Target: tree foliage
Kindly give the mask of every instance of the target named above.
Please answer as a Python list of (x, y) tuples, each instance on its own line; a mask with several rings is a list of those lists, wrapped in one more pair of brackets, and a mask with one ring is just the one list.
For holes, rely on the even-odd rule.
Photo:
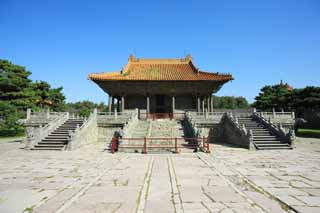
[(78, 114), (78, 115), (86, 117), (96, 108), (99, 110), (97, 111), (107, 111), (107, 106), (102, 102), (99, 104), (87, 100), (85, 101), (78, 102), (72, 103), (67, 103), (65, 106), (65, 111), (66, 111)]
[(13, 64), (9, 61), (0, 59), (0, 136), (10, 136), (23, 134), (23, 127), (16, 123), (18, 119), (25, 117), (25, 113), (28, 107), (36, 111), (42, 108), (49, 108), (53, 110), (58, 110), (63, 109), (65, 97), (62, 92), (62, 87), (56, 88), (51, 88), (50, 84), (44, 81), (34, 82), (29, 78), (31, 72), (25, 69), (25, 67)]
[(259, 109), (266, 110), (270, 110), (273, 108), (279, 110), (288, 108), (287, 98), (290, 93), (291, 95), (291, 88), (286, 84), (281, 84), (283, 83), (271, 86), (264, 86), (259, 94), (255, 99), (256, 100), (254, 104), (252, 105)]
[(309, 86), (301, 89), (293, 89), (286, 84), (279, 83), (281, 84), (270, 86), (264, 86), (259, 94), (255, 99), (256, 100), (253, 106), (259, 109), (264, 110), (272, 110), (273, 106), (277, 111), (282, 109), (286, 110), (295, 111), (298, 116), (302, 114), (305, 109), (320, 109), (320, 87)]
[(214, 108), (227, 109), (241, 109), (248, 108), (249, 106), (248, 101), (243, 97), (225, 96), (220, 96), (222, 97), (216, 96), (212, 96), (213, 100), (213, 106)]

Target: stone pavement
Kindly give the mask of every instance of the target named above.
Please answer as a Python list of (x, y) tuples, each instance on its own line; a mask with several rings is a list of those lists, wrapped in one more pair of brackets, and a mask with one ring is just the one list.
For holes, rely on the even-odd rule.
[(103, 212), (320, 212), (320, 140), (298, 140), (296, 150), (264, 151), (252, 151), (220, 145), (213, 145), (213, 152), (209, 155), (202, 153), (170, 154), (156, 154), (152, 155), (117, 153), (113, 155), (103, 151), (103, 144), (93, 144), (74, 151), (55, 152), (51, 151), (28, 151), (21, 149), (22, 145), (18, 143), (0, 143), (0, 212)]

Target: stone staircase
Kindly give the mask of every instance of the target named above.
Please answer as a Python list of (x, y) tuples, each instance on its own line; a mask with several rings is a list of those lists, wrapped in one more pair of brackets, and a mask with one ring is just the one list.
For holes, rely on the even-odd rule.
[(266, 149), (270, 150), (271, 149), (291, 149), (291, 146), (287, 143), (282, 141), (279, 137), (269, 130), (262, 124), (258, 122), (253, 120), (252, 117), (247, 116), (249, 117), (239, 117), (238, 120), (240, 126), (244, 126), (242, 125), (244, 124), (247, 130), (252, 130), (253, 138), (253, 142), (255, 146), (258, 150)]
[[(175, 152), (175, 137), (180, 138), (176, 141), (178, 145), (186, 145), (189, 143), (185, 140), (181, 140), (184, 136), (184, 128), (181, 121), (165, 119), (159, 119), (157, 120), (139, 120), (131, 130), (132, 134), (129, 136), (124, 136), (126, 137), (133, 138), (129, 141), (125, 139), (120, 143), (119, 148), (119, 152), (132, 152), (141, 153), (145, 150), (143, 148), (144, 142), (143, 138), (147, 136), (147, 153), (170, 153)], [(180, 152), (192, 152), (195, 150), (185, 147), (184, 148), (180, 148)], [(133, 146), (137, 145), (137, 148), (127, 148), (124, 146), (129, 146)], [(156, 146), (169, 146), (167, 147), (158, 147)]]
[(118, 150), (121, 152), (136, 152), (141, 153), (143, 150), (143, 148), (135, 148), (137, 149), (129, 148), (122, 148), (122, 146), (138, 145), (142, 147), (144, 143), (144, 142), (143, 138), (148, 136), (149, 127), (150, 125), (150, 121), (146, 120), (138, 120), (134, 127), (131, 129), (132, 134), (128, 136), (125, 136), (125, 138), (132, 138), (134, 139), (129, 141), (127, 140), (123, 140), (119, 145), (119, 146)]
[[(165, 138), (163, 139), (157, 139), (149, 142), (149, 145), (154, 146), (161, 145), (165, 145), (173, 147), (175, 146), (175, 142), (174, 138), (178, 138), (177, 142), (178, 146), (188, 145), (188, 142), (180, 139), (184, 137), (184, 128), (181, 121), (177, 120), (159, 119), (160, 120), (155, 120), (151, 122), (152, 126), (150, 136), (152, 138)], [(151, 149), (149, 148), (148, 152), (151, 153), (171, 153), (175, 152), (175, 148), (155, 148)], [(182, 148), (179, 148), (179, 151), (184, 153), (189, 152), (193, 152), (194, 150), (195, 149), (190, 149), (186, 147)]]
[(147, 137), (149, 126), (150, 124), (148, 120), (138, 120), (138, 121), (137, 125), (133, 128), (132, 134), (132, 138), (142, 138)]
[(83, 119), (68, 119), (67, 121), (60, 126), (39, 142), (31, 149), (34, 150), (64, 150), (68, 142), (68, 135), (70, 130), (73, 131), (77, 128), (77, 126), (81, 127), (84, 121)]

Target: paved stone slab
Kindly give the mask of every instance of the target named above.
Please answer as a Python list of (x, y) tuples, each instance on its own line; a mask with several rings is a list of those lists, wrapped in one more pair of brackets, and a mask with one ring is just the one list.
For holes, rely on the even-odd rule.
[[(93, 144), (71, 152), (31, 151), (20, 149), (18, 144), (8, 146), (0, 143), (0, 150), (5, 146), (4, 151), (0, 153), (0, 212), (21, 212), (25, 210), (36, 212), (83, 212), (136, 212), (139, 205), (143, 206), (143, 212), (202, 212), (286, 212), (291, 208), (301, 212), (320, 212), (320, 140), (312, 144), (307, 140), (299, 140), (297, 144), (297, 150), (263, 151), (256, 152), (216, 144), (211, 155), (205, 155), (210, 161), (209, 166), (195, 153), (174, 155), (174, 154), (149, 155), (135, 154), (110, 154), (103, 151), (103, 144)], [(279, 200), (289, 208), (279, 209)], [(148, 167), (152, 159), (153, 164), (152, 169)], [(149, 170), (150, 180), (146, 178)]]

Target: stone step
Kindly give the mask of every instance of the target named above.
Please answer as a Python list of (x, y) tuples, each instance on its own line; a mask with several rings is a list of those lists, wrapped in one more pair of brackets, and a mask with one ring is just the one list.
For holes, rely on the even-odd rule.
[(274, 140), (270, 141), (266, 140), (262, 141), (263, 140), (259, 141), (255, 141), (254, 139), (254, 143), (257, 144), (279, 144), (282, 142), (279, 140)]
[(67, 131), (61, 130), (56, 130), (52, 133), (51, 134), (55, 133), (62, 134), (67, 134), (70, 132), (66, 130)]
[(53, 132), (48, 135), (49, 136), (66, 136), (69, 134), (67, 133), (61, 133)]
[(48, 138), (46, 137), (50, 138), (67, 138), (70, 136), (67, 134), (57, 134), (51, 133), (51, 134), (44, 138)]
[(65, 143), (63, 142), (40, 142), (35, 146), (40, 145), (65, 145)]
[(291, 149), (293, 148), (289, 146), (285, 147), (275, 147), (269, 146), (271, 147), (259, 147), (258, 150), (270, 150), (285, 149)]
[(30, 150), (39, 150), (54, 151), (61, 151), (65, 148), (54, 148), (40, 147), (36, 147), (38, 148), (33, 148)]
[(77, 128), (75, 127), (60, 127), (55, 130), (73, 130)]
[(246, 129), (253, 130), (263, 130), (268, 131), (270, 130), (263, 128), (265, 127), (255, 127), (253, 128), (248, 128)]
[(48, 136), (43, 139), (46, 139), (58, 140), (62, 139), (65, 140), (63, 139), (67, 139), (70, 137), (66, 136)]
[(76, 126), (67, 126), (65, 127), (61, 126), (56, 129), (75, 129), (78, 127)]
[(261, 150), (286, 150), (293, 149), (289, 146), (285, 147), (281, 146), (277, 147), (272, 146), (266, 147), (268, 146), (264, 147), (259, 147), (256, 149)]
[(268, 136), (275, 136), (271, 133), (267, 132), (263, 132), (257, 133), (253, 132), (253, 137), (256, 136), (263, 136), (261, 137)]
[(256, 144), (257, 147), (287, 147), (290, 145), (286, 144), (270, 144), (264, 143), (266, 144)]
[(67, 139), (61, 139), (51, 138), (47, 138), (40, 141), (44, 142), (48, 142), (52, 141), (53, 142), (57, 141), (66, 142), (69, 140)]
[(36, 145), (32, 148), (36, 149), (41, 148), (51, 148), (58, 149), (62, 149), (66, 146), (64, 145)]
[(253, 135), (253, 138), (256, 139), (261, 139), (265, 138), (272, 139), (270, 138), (276, 139), (279, 137), (272, 135), (265, 136), (257, 135)]

